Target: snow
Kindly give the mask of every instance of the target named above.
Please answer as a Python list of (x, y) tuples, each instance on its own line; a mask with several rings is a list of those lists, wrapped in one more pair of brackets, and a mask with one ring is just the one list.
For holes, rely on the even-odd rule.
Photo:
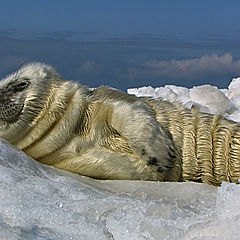
[[(19, 151), (4, 141), (0, 141), (0, 240), (7, 240), (103, 240), (108, 239), (113, 240), (129, 240), (182, 239), (207, 240), (218, 239), (227, 240), (239, 239), (240, 227), (240, 185), (224, 183), (218, 188), (205, 184), (186, 182), (188, 183), (180, 183), (132, 181), (100, 181), (59, 170), (39, 163)], [(128, 89), (129, 93), (141, 96), (146, 95), (156, 97), (160, 96), (167, 100), (182, 102), (185, 106), (190, 107), (194, 104), (198, 105), (203, 111), (222, 113), (231, 119), (240, 120), (240, 78), (236, 78), (227, 89), (220, 90), (215, 87), (207, 85), (189, 89), (170, 85), (159, 88), (146, 87), (138, 89)], [(222, 108), (218, 108), (219, 102)]]

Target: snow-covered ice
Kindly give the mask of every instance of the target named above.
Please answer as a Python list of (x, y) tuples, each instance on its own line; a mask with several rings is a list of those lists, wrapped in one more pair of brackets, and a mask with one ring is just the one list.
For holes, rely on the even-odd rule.
[[(240, 229), (240, 185), (224, 183), (218, 188), (206, 184), (194, 183), (174, 183), (131, 181), (100, 181), (80, 176), (66, 172), (41, 164), (30, 158), (4, 141), (0, 141), (0, 240), (100, 240), (105, 239), (124, 240), (187, 239), (202, 240), (213, 239), (232, 240), (239, 239)], [(170, 85), (160, 88), (145, 87), (145, 89), (130, 89), (129, 92), (138, 95), (149, 95), (155, 97), (161, 96), (169, 101), (179, 101), (189, 107), (196, 104), (204, 110), (211, 112), (224, 110), (224, 114), (229, 118), (240, 122), (240, 92), (237, 88), (240, 84), (240, 79), (236, 79), (229, 89), (220, 90), (211, 86), (207, 86), (190, 89)], [(222, 109), (217, 106), (220, 101)]]
[(219, 115), (223, 115), (229, 119), (240, 122), (240, 77), (238, 78), (234, 78), (229, 85), (228, 89), (219, 89), (215, 86), (207, 85), (197, 86), (190, 89), (182, 87), (172, 85), (168, 85), (161, 87), (154, 88), (150, 86), (146, 87), (128, 89), (127, 91), (129, 94), (133, 94), (139, 97), (146, 96), (150, 96), (156, 98), (160, 97), (164, 100), (172, 102), (176, 101), (182, 103), (185, 107), (190, 108), (194, 105), (198, 106), (201, 111), (204, 112), (211, 113)]
[(219, 188), (205, 184), (193, 183), (169, 183), (134, 181), (99, 181), (58, 170), (38, 163), (5, 142), (1, 140), (0, 167), (0, 240), (28, 239), (39, 240), (63, 240), (73, 239), (94, 240), (109, 239), (122, 240), (127, 239), (132, 240), (161, 239), (239, 239), (235, 234), (240, 233), (240, 186), (233, 184), (225, 183)]
[(209, 85), (202, 85), (204, 86), (193, 87), (193, 88), (189, 90), (190, 99), (194, 102), (199, 104), (200, 108), (201, 111), (202, 109), (201, 107), (208, 109), (207, 112), (210, 113), (222, 115), (229, 112), (233, 111), (234, 107), (233, 103), (231, 103), (230, 99), (222, 92), (216, 87)]
[(224, 184), (220, 189), (206, 184), (188, 183), (168, 183), (133, 181), (99, 181), (58, 170), (38, 163), (3, 141), (1, 143), (0, 166), (0, 239), (12, 240), (19, 239), (44, 239), (65, 240), (94, 239), (98, 240), (105, 239), (134, 239), (138, 240), (145, 239), (198, 239), (195, 237), (213, 237), (219, 239), (226, 239), (232, 235), (232, 229), (236, 233), (240, 233), (237, 226), (240, 222), (240, 188), (233, 184)]

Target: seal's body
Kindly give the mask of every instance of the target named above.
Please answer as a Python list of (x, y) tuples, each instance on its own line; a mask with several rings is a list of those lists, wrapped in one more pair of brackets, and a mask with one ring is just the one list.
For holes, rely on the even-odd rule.
[(106, 87), (100, 87), (92, 91), (85, 87), (63, 79), (50, 67), (43, 64), (35, 63), (24, 66), (20, 70), (4, 79), (0, 83), (0, 136), (42, 163), (83, 175), (101, 179), (124, 179), (174, 181), (198, 181), (218, 185), (223, 181), (236, 182), (240, 176), (240, 125), (215, 115), (200, 113), (195, 107), (191, 110), (185, 109), (181, 104), (165, 102), (160, 99), (140, 98)]
[[(84, 87), (70, 81), (65, 81), (50, 67), (43, 64), (35, 63), (23, 67), (17, 72), (0, 81), (0, 136), (42, 163), (48, 164), (65, 170), (100, 179), (132, 179), (155, 180), (164, 180), (166, 172), (175, 165), (175, 159), (174, 144), (169, 132), (156, 120), (154, 111), (151, 106), (136, 97), (105, 87), (101, 87), (91, 91)], [(177, 181), (179, 177), (175, 174), (172, 180)]]

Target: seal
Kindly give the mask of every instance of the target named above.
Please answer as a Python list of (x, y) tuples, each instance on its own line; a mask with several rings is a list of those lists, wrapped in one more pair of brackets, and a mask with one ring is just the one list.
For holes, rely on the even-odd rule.
[(0, 81), (0, 136), (40, 162), (68, 171), (99, 179), (122, 179), (145, 180), (174, 181), (190, 181), (203, 182), (218, 186), (224, 181), (237, 183), (240, 176), (240, 124), (215, 115), (200, 112), (198, 108), (186, 109), (181, 104), (166, 102), (161, 99), (141, 98), (104, 86), (91, 90), (86, 87), (70, 81), (65, 80), (50, 66), (39, 63), (30, 63)]
[[(64, 170), (99, 179), (120, 179), (153, 180), (167, 180), (177, 181), (180, 176), (180, 164), (176, 164), (175, 146), (171, 134), (156, 118), (155, 112), (151, 106), (143, 100), (131, 95), (106, 87), (100, 87), (91, 91), (86, 87), (73, 82), (64, 80), (52, 67), (41, 63), (31, 63), (22, 67), (16, 72), (1, 80), (0, 85), (0, 136), (38, 161)], [(166, 176), (169, 171), (179, 172), (172, 174), (173, 178)]]

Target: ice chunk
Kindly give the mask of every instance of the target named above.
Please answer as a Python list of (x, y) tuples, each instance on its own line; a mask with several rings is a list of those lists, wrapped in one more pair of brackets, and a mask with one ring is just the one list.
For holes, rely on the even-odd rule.
[(147, 87), (135, 88), (128, 89), (127, 91), (129, 94), (133, 94), (139, 97), (145, 96), (148, 97), (158, 98), (160, 97), (164, 100), (166, 100), (172, 102), (178, 101), (184, 104), (190, 101), (189, 92), (189, 91), (187, 88), (175, 86), (173, 85), (165, 85), (167, 86), (154, 88), (150, 86)]
[(202, 85), (204, 86), (193, 87), (190, 91), (190, 97), (192, 101), (199, 104), (204, 107), (205, 107), (205, 112), (207, 108), (208, 109), (208, 113), (212, 113), (218, 115), (224, 115), (225, 112), (231, 112), (234, 106), (233, 105), (230, 101), (225, 95), (225, 94), (216, 87), (209, 85)]
[(228, 87), (229, 92), (228, 93), (228, 98), (233, 99), (231, 98), (239, 97), (240, 95), (240, 77), (236, 78), (233, 78), (231, 82)]
[(126, 91), (130, 94), (133, 94), (137, 96), (137, 97), (141, 97), (143, 96), (156, 98), (160, 97), (164, 100), (172, 101), (176, 101), (177, 97), (177, 93), (176, 95), (170, 88), (165, 88), (161, 87), (157, 88), (154, 88), (150, 86), (146, 87), (136, 88), (129, 89)]
[(176, 95), (177, 96), (176, 99), (177, 102), (180, 102), (184, 104), (188, 103), (190, 100), (189, 91), (190, 90), (184, 87), (181, 87), (173, 85), (167, 85), (163, 88), (166, 89), (171, 89)]
[(133, 88), (127, 90), (128, 93), (134, 95), (138, 96), (136, 97), (147, 96), (154, 96), (156, 91), (153, 87), (149, 86), (149, 87)]

